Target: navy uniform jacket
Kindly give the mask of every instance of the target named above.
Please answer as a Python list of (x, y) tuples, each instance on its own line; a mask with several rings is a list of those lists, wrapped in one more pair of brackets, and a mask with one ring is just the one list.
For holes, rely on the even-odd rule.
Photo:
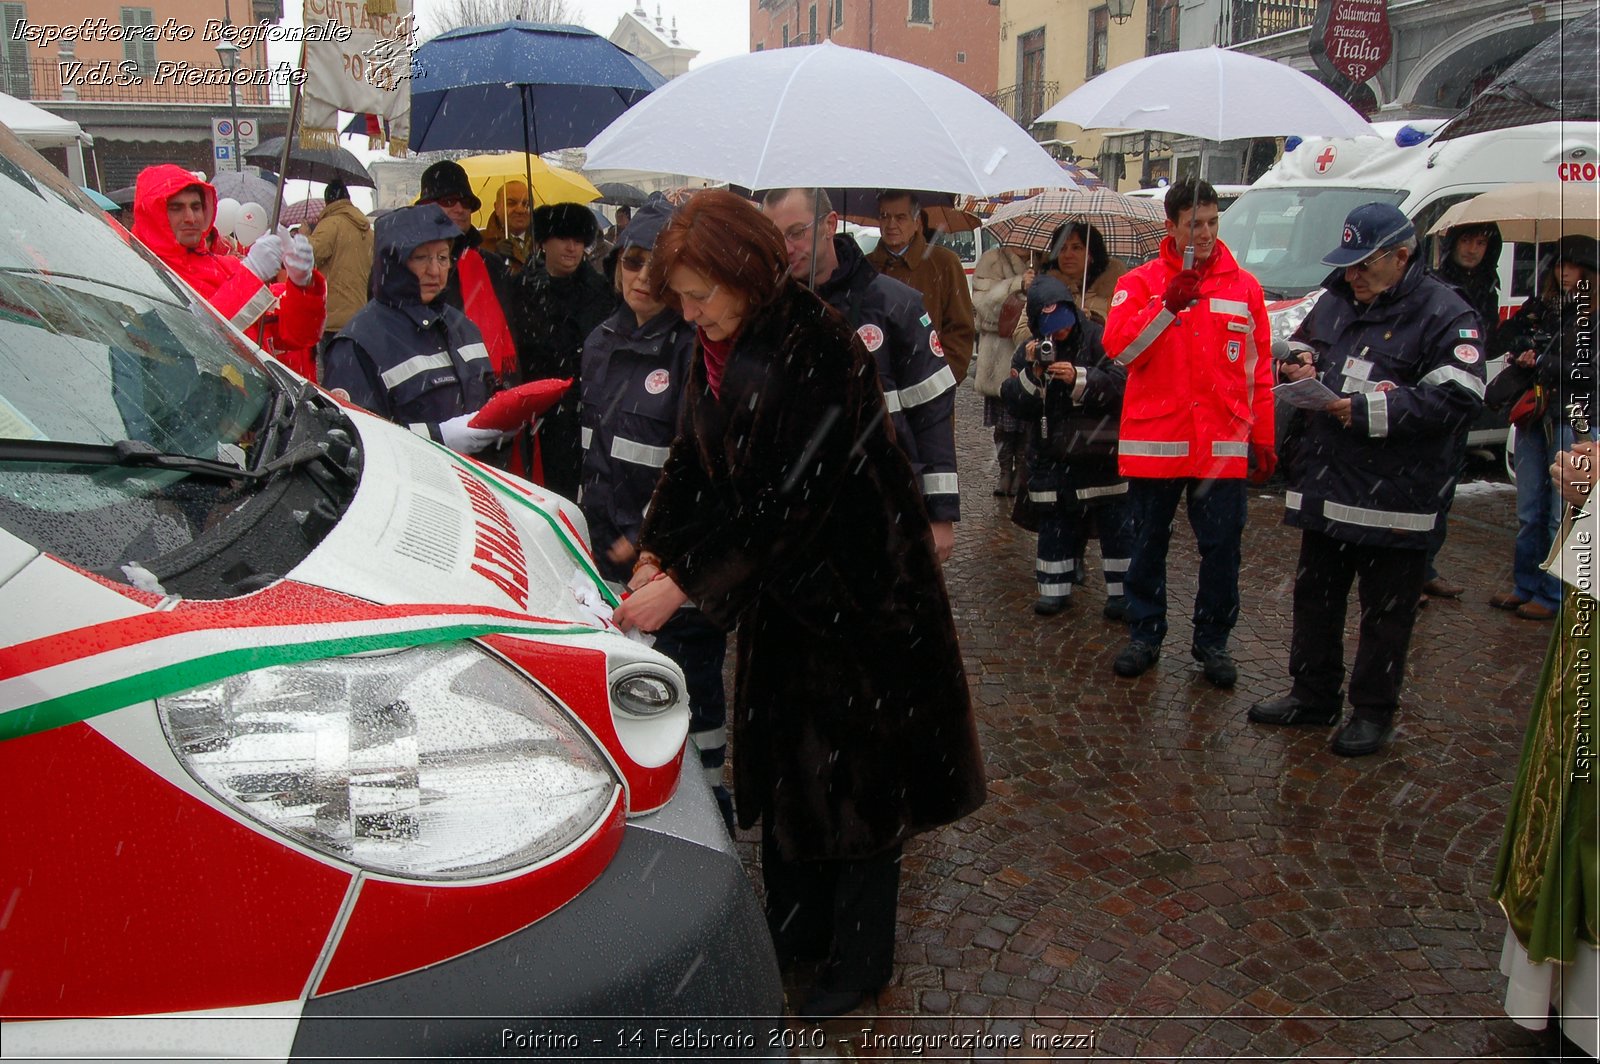
[(605, 551), (621, 536), (637, 543), (645, 512), (678, 429), (695, 345), (695, 330), (668, 308), (640, 327), (631, 309), (624, 306), (593, 330), (583, 348), (581, 370), (581, 435), (584, 451), (579, 502), (588, 523), (595, 557), (607, 579), (626, 579), (632, 566), (619, 568), (608, 561)]
[(1046, 377), (1042, 383), (1034, 377), (1026, 356), (1027, 344), (1018, 345), (1011, 368), (1017, 372), (1001, 385), (1001, 398), (1017, 417), (1032, 421), (1043, 420), (1043, 431), (1030, 433), (1028, 448), (1028, 502), (1041, 514), (1053, 508), (1075, 513), (1103, 498), (1126, 495), (1128, 482), (1117, 471), (1117, 440), (1126, 371), (1103, 351), (1101, 325), (1084, 318), (1057, 351), (1058, 360), (1071, 361), (1078, 369), (1072, 386)]
[(1293, 336), (1315, 349), (1319, 379), (1333, 391), (1352, 397), (1352, 424), (1347, 428), (1322, 411), (1297, 411), (1298, 427), (1290, 434), (1286, 523), (1353, 543), (1423, 549), (1454, 487), (1456, 435), (1480, 412), (1485, 387), (1484, 342), (1476, 311), (1452, 288), (1414, 262), (1397, 284), (1365, 308), (1356, 302), (1341, 270), (1327, 278), (1325, 293)]
[[(418, 281), (404, 263), (419, 244), (457, 234), (452, 223), (442, 237), (435, 217), (413, 207), (386, 224), (382, 218), (376, 227), (372, 299), (353, 317), (331, 343), (324, 357), (323, 387), (344, 390), (353, 402), (376, 414), (441, 443), (439, 423), (480, 408), (497, 388), (491, 362), (478, 329), (456, 308), (449, 306), (443, 293), (428, 304), (422, 303)], [(438, 219), (444, 212), (434, 206)]]
[(869, 264), (851, 236), (835, 236), (834, 245), (839, 264), (833, 275), (817, 287), (818, 295), (845, 316), (875, 360), (897, 442), (912, 464), (931, 522), (959, 521), (959, 496), (953, 428), (955, 376), (946, 361), (919, 292), (879, 273)]

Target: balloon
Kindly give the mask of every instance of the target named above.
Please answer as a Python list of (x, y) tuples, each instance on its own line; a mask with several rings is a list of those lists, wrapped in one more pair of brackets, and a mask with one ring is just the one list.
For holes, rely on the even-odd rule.
[(237, 223), (242, 204), (230, 197), (221, 198), (217, 201), (216, 210), (215, 225), (219, 232), (226, 236), (231, 236)]
[(269, 221), (266, 209), (259, 204), (252, 202), (248, 202), (241, 205), (239, 216), (234, 229), (234, 234), (241, 246), (248, 246), (267, 231)]

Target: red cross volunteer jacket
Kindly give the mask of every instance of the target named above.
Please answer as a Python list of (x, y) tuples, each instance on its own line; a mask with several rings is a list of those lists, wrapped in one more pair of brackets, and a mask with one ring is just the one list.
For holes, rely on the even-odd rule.
[(1270, 331), (1262, 290), (1254, 277), (1240, 267), (1221, 240), (1203, 267), (1199, 300), (1175, 316), (1164, 305), (1165, 288), (1184, 267), (1172, 238), (1164, 238), (1157, 258), (1122, 275), (1111, 300), (1103, 346), (1128, 372), (1121, 419), (1118, 467), (1123, 477), (1240, 479), (1247, 475), (1250, 447), (1273, 448), (1274, 432)]

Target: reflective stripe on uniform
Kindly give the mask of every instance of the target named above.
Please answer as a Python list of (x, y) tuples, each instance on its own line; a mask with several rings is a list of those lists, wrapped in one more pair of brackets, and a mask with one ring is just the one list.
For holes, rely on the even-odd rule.
[(922, 382), (896, 390), (898, 405), (895, 409), (907, 409), (921, 405), (932, 400), (955, 386), (956, 382), (951, 370), (948, 366), (944, 366)]
[(897, 413), (901, 410), (901, 405), (899, 393), (895, 391), (887, 391), (884, 393), (887, 410), (890, 415)]
[(1075, 377), (1072, 389), (1071, 398), (1074, 403), (1081, 403), (1082, 399), (1087, 387), (1088, 382), (1086, 372), (1079, 370), (1075, 370)]
[(1424, 375), (1418, 383), (1424, 385), (1450, 383), (1458, 384), (1480, 399), (1485, 395), (1485, 383), (1474, 375), (1452, 365), (1443, 365)]
[(1078, 488), (1075, 494), (1078, 499), (1083, 500), (1127, 493), (1128, 485), (1125, 481), (1114, 485), (1095, 487)]
[(427, 439), (432, 439), (427, 423), (411, 423), (406, 426), (411, 432)]
[(1211, 296), (1209, 305), (1211, 313), (1232, 314), (1248, 317), (1250, 313), (1247, 303), (1240, 301)]
[(1119, 441), (1118, 452), (1122, 455), (1152, 457), (1183, 457), (1189, 454), (1189, 443), (1185, 441), (1170, 442), (1162, 441), (1144, 441), (1123, 439)]
[(1368, 422), (1368, 435), (1375, 438), (1387, 437), (1389, 429), (1388, 404), (1387, 393), (1382, 391), (1373, 391), (1365, 395), (1366, 410)]
[(230, 318), (230, 323), (242, 331), (253, 324), (274, 305), (276, 299), (268, 287), (262, 286), (255, 295)]
[[(1437, 514), (1397, 512), (1350, 506), (1324, 499), (1321, 508), (1322, 516), (1327, 520), (1357, 526), (1392, 530), (1425, 532), (1431, 530), (1437, 522)], [(1303, 508), (1303, 493), (1289, 490), (1284, 497), (1287, 509), (1298, 510)]]
[(957, 473), (938, 473), (936, 474), (924, 474), (921, 479), (923, 495), (941, 494), (959, 494)]
[(1058, 497), (1056, 491), (1043, 491), (1039, 492), (1029, 491), (1027, 497), (1030, 502), (1039, 503), (1053, 503), (1057, 501)]
[(580, 431), (581, 446), (586, 450), (591, 447), (593, 438), (593, 427), (583, 426)]
[(432, 354), (414, 356), (383, 372), (380, 377), (387, 389), (393, 390), (418, 375), (438, 369), (451, 367), (452, 363), (448, 352), (437, 352)]
[(1175, 315), (1169, 310), (1163, 307), (1154, 318), (1114, 360), (1121, 365), (1127, 366), (1143, 353), (1150, 345), (1175, 319)]
[(1070, 559), (1053, 561), (1048, 561), (1041, 559), (1036, 559), (1035, 568), (1037, 573), (1042, 573), (1052, 575), (1070, 573), (1074, 571), (1074, 561)]
[(652, 446), (618, 437), (613, 437), (610, 448), (610, 456), (621, 461), (652, 468), (661, 468), (667, 459), (670, 448), (663, 446)]
[(1032, 380), (1032, 374), (1025, 370), (1019, 374), (1019, 380), (1024, 391), (1031, 395), (1038, 396), (1043, 389)]
[(690, 733), (697, 748), (702, 751), (710, 751), (719, 750), (727, 745), (727, 735), (725, 726), (720, 726), (700, 731)]
[(1249, 458), (1249, 446), (1248, 442), (1230, 441), (1213, 441), (1212, 446), (1213, 457), (1225, 458), (1230, 457), (1238, 457)]
[(463, 345), (458, 352), (465, 362), (480, 360), (487, 361), (490, 357), (485, 345), (481, 342)]
[(1069, 597), (1073, 586), (1070, 582), (1064, 583), (1049, 583), (1039, 582), (1037, 585), (1040, 596), (1059, 597)]

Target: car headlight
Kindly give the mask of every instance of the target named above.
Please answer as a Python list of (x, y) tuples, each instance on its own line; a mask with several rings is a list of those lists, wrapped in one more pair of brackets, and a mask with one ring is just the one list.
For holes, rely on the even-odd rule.
[(1269, 322), (1272, 341), (1287, 340), (1307, 317), (1325, 290), (1317, 289), (1287, 308), (1269, 314)]
[(260, 669), (157, 700), (162, 727), (183, 765), (205, 789), (246, 816), (319, 852), (370, 870), (406, 878), (459, 879), (488, 876), (534, 863), (564, 849), (604, 817), (620, 784), (602, 754), (562, 709), (518, 672), (474, 644), (458, 642)]
[(653, 717), (673, 708), (678, 702), (679, 692), (675, 677), (665, 671), (644, 666), (635, 666), (614, 677), (611, 686), (611, 695), (618, 708), (635, 716)]

